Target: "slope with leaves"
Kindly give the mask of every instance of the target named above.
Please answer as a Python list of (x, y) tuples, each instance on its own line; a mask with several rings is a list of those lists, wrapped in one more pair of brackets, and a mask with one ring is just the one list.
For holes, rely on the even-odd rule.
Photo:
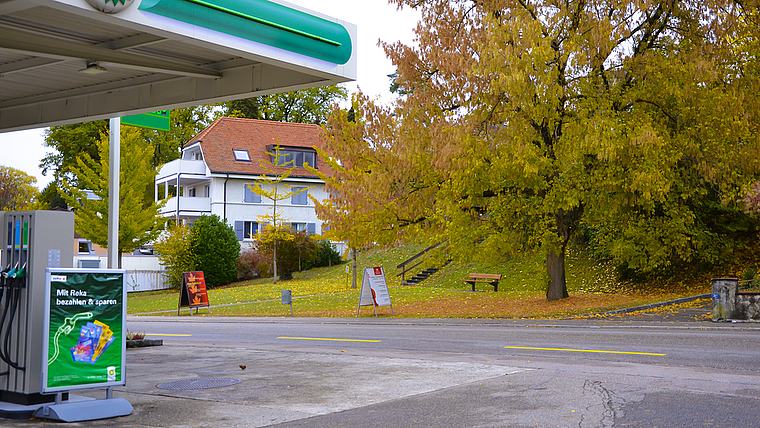
[[(546, 318), (603, 312), (707, 293), (711, 290), (709, 277), (725, 275), (729, 266), (711, 271), (678, 272), (669, 278), (657, 278), (641, 283), (631, 283), (618, 280), (614, 266), (608, 261), (595, 260), (585, 249), (571, 244), (568, 253), (568, 286), (573, 296), (556, 302), (546, 302), (536, 279), (542, 276), (543, 260), (536, 254), (502, 261), (465, 264), (452, 263), (419, 286), (401, 286), (395, 266), (425, 247), (417, 243), (362, 251), (359, 256), (359, 268), (382, 265), (388, 283), (395, 317), (450, 318)], [(245, 281), (209, 290), (212, 316), (289, 316), (289, 307), (280, 304), (280, 291), (287, 288), (293, 292), (295, 316), (356, 317), (359, 290), (351, 290), (350, 275), (345, 264), (293, 274), (295, 279), (275, 284), (266, 279)], [(164, 291), (128, 295), (128, 312), (163, 315), (175, 315), (178, 293)], [(483, 287), (473, 294), (463, 280), (469, 272), (501, 273), (503, 277), (496, 293)], [(377, 309), (382, 316), (390, 316), (390, 307)], [(374, 316), (371, 308), (362, 308), (359, 314)], [(760, 254), (754, 254), (756, 264)]]

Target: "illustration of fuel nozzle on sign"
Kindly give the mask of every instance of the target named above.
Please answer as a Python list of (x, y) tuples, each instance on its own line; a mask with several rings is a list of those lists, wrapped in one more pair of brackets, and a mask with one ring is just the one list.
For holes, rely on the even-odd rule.
[[(112, 331), (109, 326), (97, 320), (93, 322), (82, 323), (79, 332), (79, 339), (76, 345), (70, 348), (71, 359), (75, 362), (82, 362), (95, 364), (99, 358), (108, 348), (114, 340), (114, 336)], [(59, 339), (62, 334), (67, 336), (74, 330), (79, 320), (91, 319), (93, 316), (93, 312), (82, 312), (66, 318), (56, 331), (53, 342), (54, 344), (54, 350), (48, 361), (48, 365), (52, 364), (60, 356), (60, 350)]]

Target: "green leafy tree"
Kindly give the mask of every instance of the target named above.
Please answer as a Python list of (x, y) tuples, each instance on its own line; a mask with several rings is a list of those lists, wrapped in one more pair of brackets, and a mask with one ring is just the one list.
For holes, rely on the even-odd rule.
[(325, 154), (337, 173), (327, 179), (330, 201), (317, 207), (321, 216), (346, 238), (364, 242), (387, 242), (423, 232), (433, 240), (446, 242), (449, 255), (466, 261), (478, 253), (489, 257), (539, 251), (546, 255), (546, 299), (555, 300), (567, 297), (564, 257), (569, 240), (582, 224), (595, 230), (599, 245), (619, 263), (646, 273), (675, 263), (711, 256), (720, 244), (701, 217), (700, 202), (707, 197), (731, 206), (740, 198), (741, 190), (756, 180), (760, 155), (757, 130), (758, 98), (751, 88), (756, 79), (737, 41), (741, 31), (757, 37), (757, 26), (739, 24), (750, 15), (741, 4), (719, 0), (704, 2), (625, 2), (619, 1), (567, 2), (496, 0), (393, 0), (400, 7), (416, 7), (423, 17), (417, 30), (418, 49), (400, 43), (383, 45), (399, 71), (395, 80), (406, 92), (393, 106), (378, 106), (360, 94), (354, 98), (355, 123), (339, 110), (328, 123)]
[[(119, 233), (119, 266), (121, 266), (121, 253), (130, 252), (156, 238), (162, 229), (162, 220), (158, 213), (159, 205), (152, 201), (146, 202), (143, 189), (154, 180), (156, 170), (151, 164), (153, 147), (143, 144), (139, 131), (132, 129), (124, 129), (121, 134)], [(70, 168), (74, 180), (63, 183), (64, 197), (69, 205), (75, 212), (76, 231), (85, 238), (105, 248), (108, 242), (109, 156), (109, 137), (103, 133), (96, 143), (100, 160), (94, 161), (87, 152), (77, 158), (77, 165)], [(88, 198), (87, 191), (91, 191), (95, 198)]]
[(14, 211), (30, 209), (36, 209), (40, 193), (38, 189), (33, 185), (37, 182), (36, 178), (14, 168), (0, 165), (0, 210)]
[(317, 249), (315, 255), (306, 268), (331, 266), (339, 264), (342, 262), (342, 258), (338, 251), (334, 248), (329, 240), (324, 239), (317, 242)]
[(67, 209), (68, 207), (66, 201), (62, 195), (62, 192), (58, 185), (55, 181), (51, 181), (41, 192), (40, 198), (40, 202), (45, 208), (43, 209)]
[(182, 223), (176, 224), (170, 221), (170, 226), (165, 230), (155, 242), (154, 247), (157, 256), (161, 264), (165, 269), (165, 275), (168, 281), (175, 289), (179, 289), (182, 283), (182, 273), (195, 271), (195, 259), (191, 249), (191, 227)]
[(267, 214), (257, 217), (264, 225), (263, 232), (256, 237), (258, 241), (266, 245), (271, 245), (273, 250), (272, 260), (273, 264), (273, 281), (276, 285), (278, 278), (278, 246), (280, 242), (292, 240), (293, 236), (289, 222), (289, 218), (283, 216), (282, 212), (278, 209), (278, 205), (283, 201), (291, 199), (295, 195), (308, 191), (311, 187), (294, 187), (287, 183), (287, 179), (297, 167), (292, 159), (287, 161), (285, 156), (280, 153), (280, 144), (276, 144), (274, 153), (267, 152), (272, 161), (264, 161), (259, 165), (266, 171), (256, 178), (253, 184), (247, 184), (248, 188), (253, 192), (272, 201), (272, 208)]
[(191, 225), (190, 246), (194, 261), (194, 270), (203, 271), (207, 287), (211, 288), (233, 282), (236, 278), (236, 262), (240, 253), (240, 245), (232, 227), (224, 222), (216, 215), (203, 215)]
[(330, 85), (282, 93), (267, 95), (251, 98), (232, 101), (225, 104), (226, 116), (276, 121), (318, 124), (324, 124), (332, 104), (346, 99), (347, 91), (344, 87), (337, 85)]

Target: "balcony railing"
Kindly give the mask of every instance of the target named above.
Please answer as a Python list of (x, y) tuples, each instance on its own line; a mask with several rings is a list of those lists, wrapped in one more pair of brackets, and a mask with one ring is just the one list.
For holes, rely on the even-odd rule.
[(168, 216), (178, 213), (177, 203), (179, 203), (179, 211), (180, 215), (193, 215), (194, 213), (197, 215), (206, 214), (211, 212), (211, 199), (207, 197), (173, 197), (166, 200), (166, 203), (161, 210), (161, 215)]
[(173, 177), (176, 179), (176, 174), (202, 176), (206, 176), (206, 167), (205, 162), (198, 160), (184, 160), (178, 159), (165, 164), (161, 167), (157, 176), (157, 181), (162, 182), (167, 180), (168, 178)]

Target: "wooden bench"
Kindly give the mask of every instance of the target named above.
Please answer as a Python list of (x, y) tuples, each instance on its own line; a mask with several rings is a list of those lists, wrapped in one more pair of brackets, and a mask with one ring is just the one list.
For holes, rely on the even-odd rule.
[(490, 274), (470, 273), (468, 279), (464, 279), (463, 281), (472, 285), (472, 290), (474, 293), (476, 283), (487, 283), (494, 286), (494, 292), (498, 291), (498, 283), (501, 278), (502, 274)]

